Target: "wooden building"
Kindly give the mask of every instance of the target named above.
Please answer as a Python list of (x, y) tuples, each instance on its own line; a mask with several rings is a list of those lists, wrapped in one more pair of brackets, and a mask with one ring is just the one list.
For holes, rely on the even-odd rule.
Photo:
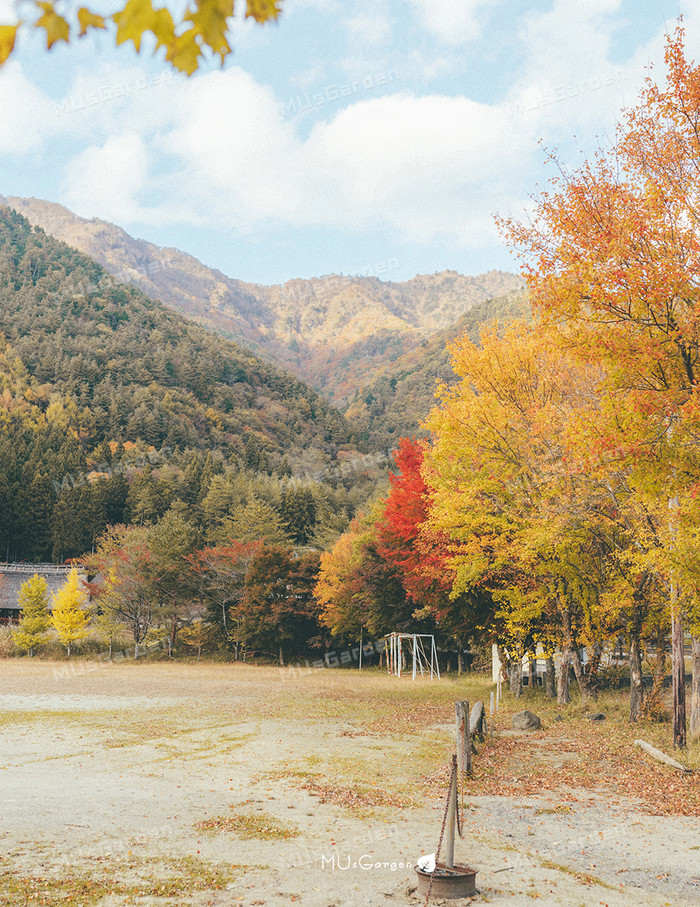
[[(20, 613), (18, 598), (21, 585), (36, 574), (43, 576), (47, 583), (50, 602), (52, 593), (56, 592), (65, 584), (72, 567), (63, 565), (15, 563), (9, 564), (0, 562), (0, 625), (10, 625), (19, 623)], [(87, 574), (83, 568), (77, 567), (79, 574), (83, 579), (87, 579)]]

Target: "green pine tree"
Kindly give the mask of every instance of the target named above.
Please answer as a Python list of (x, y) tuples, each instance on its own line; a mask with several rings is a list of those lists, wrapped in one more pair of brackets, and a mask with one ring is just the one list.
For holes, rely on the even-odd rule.
[(222, 533), (229, 538), (244, 542), (250, 542), (262, 540), (270, 544), (283, 544), (290, 541), (288, 528), (275, 508), (266, 502), (253, 495), (246, 506), (236, 511), (233, 516), (226, 520), (222, 528)]

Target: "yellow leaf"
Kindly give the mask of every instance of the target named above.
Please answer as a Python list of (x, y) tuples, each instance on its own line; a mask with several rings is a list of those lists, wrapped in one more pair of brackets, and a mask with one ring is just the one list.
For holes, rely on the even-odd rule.
[(232, 51), (226, 38), (227, 26), (227, 19), (233, 15), (233, 0), (199, 0), (197, 11), (188, 13), (185, 19), (191, 22), (206, 44), (214, 53), (218, 53), (222, 59)]
[(247, 8), (246, 13), (246, 18), (254, 18), (256, 22), (263, 23), (271, 19), (276, 19), (279, 15), (281, 11), (279, 7), (280, 0), (247, 0), (246, 4)]
[(152, 23), (150, 28), (157, 40), (156, 49), (162, 46), (170, 46), (175, 39), (175, 26), (170, 12), (165, 7), (154, 11)]
[(0, 66), (5, 62), (13, 51), (18, 27), (20, 23), (18, 25), (12, 26), (0, 26)]
[(174, 25), (172, 17), (168, 10), (163, 8), (154, 11), (151, 0), (129, 0), (124, 8), (111, 17), (117, 26), (117, 32), (116, 41), (117, 45), (130, 40), (134, 43), (136, 50), (140, 51), (141, 39), (145, 31), (151, 31), (156, 37), (159, 45), (168, 45), (173, 41), (174, 33)]
[(105, 21), (103, 17), (90, 11), (85, 7), (81, 7), (78, 11), (78, 18), (81, 28), (79, 36), (81, 37), (85, 35), (90, 27), (105, 29)]
[(51, 2), (41, 2), (36, 5), (43, 10), (43, 15), (35, 22), (35, 27), (45, 29), (47, 36), (47, 48), (50, 48), (59, 41), (69, 42), (70, 27), (67, 21), (63, 17), (56, 13)]
[(174, 38), (167, 46), (166, 60), (172, 63), (175, 68), (190, 75), (198, 68), (198, 63), (201, 52), (196, 40), (197, 34), (197, 30), (193, 28), (183, 34)]

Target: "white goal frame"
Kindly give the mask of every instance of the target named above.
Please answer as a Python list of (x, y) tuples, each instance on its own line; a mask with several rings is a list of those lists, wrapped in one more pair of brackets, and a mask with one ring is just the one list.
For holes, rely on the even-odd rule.
[(402, 677), (403, 647), (405, 640), (408, 645), (408, 654), (411, 660), (412, 677), (415, 681), (418, 671), (423, 676), (429, 671), (431, 681), (435, 675), (440, 680), (438, 659), (434, 635), (392, 632), (384, 637), (387, 670), (389, 674), (398, 677)]

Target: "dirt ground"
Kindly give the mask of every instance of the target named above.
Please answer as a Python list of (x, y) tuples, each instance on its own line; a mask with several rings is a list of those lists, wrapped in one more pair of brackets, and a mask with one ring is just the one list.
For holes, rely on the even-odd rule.
[[(419, 905), (413, 866), (419, 856), (436, 850), (444, 809), (444, 772), (454, 746), (450, 724), (455, 699), (466, 698), (463, 682), (398, 680), (374, 671), (288, 670), (238, 665), (139, 663), (59, 663), (13, 659), (0, 662), (0, 840), (0, 903), (4, 905), (245, 905), (332, 907)], [(657, 816), (601, 790), (544, 791), (530, 796), (480, 796), (476, 788), (464, 791), (464, 836), (456, 843), (456, 859), (477, 869), (478, 902), (497, 904), (606, 905), (700, 905), (700, 818)]]

